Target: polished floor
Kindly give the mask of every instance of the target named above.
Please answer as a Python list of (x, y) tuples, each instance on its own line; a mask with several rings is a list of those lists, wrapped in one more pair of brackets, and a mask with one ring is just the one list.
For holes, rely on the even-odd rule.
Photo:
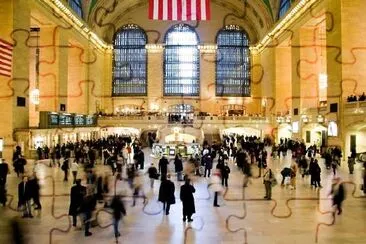
[[(141, 198), (135, 207), (130, 206), (132, 202), (130, 197), (124, 198), (127, 208), (127, 215), (120, 224), (121, 237), (114, 239), (111, 215), (103, 210), (103, 204), (98, 204), (97, 225), (91, 229), (93, 236), (85, 237), (79, 221), (77, 228), (71, 227), (67, 216), (69, 203), (69, 198), (68, 194), (72, 185), (70, 180), (66, 184), (62, 180), (63, 174), (59, 168), (50, 168), (42, 164), (36, 169), (42, 185), (41, 194), (42, 211), (34, 211), (35, 218), (31, 219), (21, 219), (19, 212), (14, 211), (17, 203), (17, 185), (20, 181), (13, 172), (8, 178), (8, 194), (16, 197), (7, 208), (0, 207), (0, 243), (8, 243), (9, 227), (14, 217), (21, 223), (25, 243), (60, 243), (124, 243), (208, 243), (212, 244), (221, 243), (266, 243), (286, 244), (301, 243), (325, 243), (334, 244), (357, 243), (365, 243), (366, 237), (366, 200), (360, 191), (361, 169), (361, 164), (357, 165), (354, 175), (349, 175), (343, 162), (343, 167), (338, 171), (338, 175), (347, 183), (347, 197), (344, 203), (344, 211), (342, 215), (333, 215), (329, 196), (332, 172), (322, 168), (322, 182), (323, 188), (319, 190), (310, 188), (308, 177), (297, 176), (297, 190), (277, 186), (273, 188), (273, 201), (264, 201), (264, 186), (261, 179), (254, 177), (248, 187), (243, 190), (242, 183), (242, 176), (234, 165), (230, 165), (231, 171), (228, 190), (225, 195), (221, 195), (219, 200), (220, 208), (213, 208), (212, 192), (207, 187), (208, 179), (198, 178), (194, 183), (196, 190), (195, 196), (196, 212), (193, 223), (189, 224), (182, 221), (182, 207), (179, 197), (179, 187), (181, 183), (175, 181), (177, 203), (171, 207), (170, 215), (165, 216), (162, 211), (162, 206), (157, 201), (159, 182), (155, 182), (154, 190), (150, 190), (147, 175), (144, 175), (145, 182), (144, 193), (148, 199), (146, 206)], [(289, 157), (274, 160), (270, 159), (269, 165), (277, 173), (277, 179), (281, 181), (279, 173), (284, 166), (288, 166), (291, 161)], [(117, 194), (132, 195), (125, 181), (117, 181), (116, 190)], [(104, 166), (97, 166), (99, 174), (109, 173), (109, 168)], [(145, 169), (151, 160), (147, 149)], [(27, 167), (28, 171), (32, 171), (34, 163), (30, 162)], [(258, 168), (253, 168), (254, 175), (258, 174)], [(111, 187), (113, 192), (114, 185), (111, 177)], [(53, 179), (55, 183), (55, 192), (53, 192)], [(173, 162), (170, 167), (173, 171)]]

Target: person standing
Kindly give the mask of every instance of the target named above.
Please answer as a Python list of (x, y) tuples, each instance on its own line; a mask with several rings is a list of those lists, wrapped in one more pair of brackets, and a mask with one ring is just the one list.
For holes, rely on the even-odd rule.
[(72, 216), (73, 220), (73, 226), (76, 227), (77, 221), (77, 216), (79, 213), (79, 209), (82, 204), (84, 198), (86, 194), (86, 187), (81, 185), (81, 179), (77, 179), (75, 183), (77, 183), (71, 189), (70, 198), (69, 215)]
[(165, 156), (161, 156), (163, 157), (159, 160), (159, 172), (161, 175), (161, 179), (165, 179), (167, 174), (168, 168), (169, 163)]
[(6, 163), (4, 159), (0, 158), (0, 185), (4, 185), (5, 187), (7, 180), (7, 175), (10, 173), (9, 170), (8, 164)]
[(71, 170), (73, 177), (73, 184), (77, 183), (76, 182), (77, 175), (79, 166), (76, 160), (75, 159), (71, 165)]
[(64, 160), (61, 168), (64, 172), (64, 180), (65, 182), (68, 181), (69, 164), (69, 158), (67, 157), (66, 156)]
[(166, 215), (169, 215), (170, 207), (170, 205), (175, 204), (175, 194), (174, 196), (175, 188), (174, 183), (170, 181), (170, 175), (168, 174), (166, 179), (163, 179), (160, 185), (159, 194), (158, 200), (163, 203), (163, 208), (165, 211)]
[(265, 187), (265, 191), (266, 193), (264, 198), (268, 200), (271, 200), (273, 182), (275, 179), (275, 177), (270, 168), (268, 168), (266, 172), (264, 174), (263, 179)]
[(195, 206), (193, 193), (195, 192), (195, 188), (190, 184), (190, 180), (187, 176), (185, 179), (185, 184), (181, 186), (180, 193), (180, 200), (182, 201), (183, 209), (183, 219), (184, 223), (187, 219), (189, 221), (187, 222), (192, 222), (194, 220), (190, 217), (195, 213)]
[(342, 202), (344, 201), (345, 197), (345, 193), (344, 184), (339, 177), (335, 178), (334, 177), (334, 181), (332, 185), (332, 189), (330, 194), (332, 195), (333, 203), (332, 205), (336, 207), (338, 211), (338, 215), (340, 215), (342, 212)]
[(212, 158), (210, 154), (211, 153), (208, 153), (204, 155), (202, 161), (203, 159), (203, 163), (205, 168), (204, 176), (205, 178), (207, 174), (207, 177), (210, 177), (211, 173), (211, 171), (213, 163)]
[(175, 167), (175, 171), (177, 175), (177, 181), (182, 181), (182, 176), (183, 166), (182, 159), (180, 154), (176, 154), (174, 162)]
[(116, 238), (118, 238), (120, 235), (118, 228), (119, 223), (122, 217), (126, 215), (126, 212), (125, 207), (122, 200), (121, 200), (119, 196), (114, 196), (113, 198), (110, 206), (113, 211), (113, 219), (114, 233)]
[(222, 182), (222, 186), (227, 187), (228, 187), (228, 180), (230, 172), (231, 172), (227, 162), (225, 162), (224, 166), (222, 168), (221, 172)]
[(28, 181), (28, 177), (24, 176), (23, 177), (22, 181), (18, 186), (18, 208), (23, 208), (23, 218), (30, 217), (28, 218), (33, 218), (33, 216), (31, 213), (31, 204), (30, 202), (32, 194), (31, 193), (31, 189), (30, 185)]
[(314, 161), (314, 167), (313, 165), (314, 171), (314, 179), (313, 177), (314, 182), (314, 186), (317, 187), (321, 188), (322, 187), (320, 183), (321, 179), (321, 169), (319, 165), (318, 166), (318, 161), (316, 158)]

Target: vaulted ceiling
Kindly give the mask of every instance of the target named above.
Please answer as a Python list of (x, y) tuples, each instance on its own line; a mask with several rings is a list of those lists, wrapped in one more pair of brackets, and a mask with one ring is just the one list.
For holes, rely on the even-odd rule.
[[(241, 24), (244, 26), (253, 41), (255, 42), (262, 38), (271, 28), (277, 19), (278, 6), (280, 0), (211, 0), (211, 8), (222, 8), (232, 18), (240, 19)], [(92, 29), (108, 42), (110, 42), (115, 31), (122, 25), (126, 15), (139, 9), (148, 7), (148, 0), (82, 0), (84, 12), (84, 16)]]

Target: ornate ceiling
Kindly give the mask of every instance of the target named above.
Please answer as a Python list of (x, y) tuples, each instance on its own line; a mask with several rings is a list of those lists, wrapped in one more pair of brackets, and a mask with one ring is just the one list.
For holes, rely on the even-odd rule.
[[(223, 8), (230, 19), (236, 18), (246, 30), (253, 41), (255, 42), (263, 37), (271, 28), (276, 21), (278, 6), (280, 0), (211, 0), (211, 8)], [(140, 8), (147, 8), (148, 4), (148, 0), (82, 0), (85, 18), (91, 28), (108, 42), (111, 42), (111, 37), (115, 32), (126, 20), (126, 15)], [(226, 15), (225, 17), (224, 24), (226, 20)]]

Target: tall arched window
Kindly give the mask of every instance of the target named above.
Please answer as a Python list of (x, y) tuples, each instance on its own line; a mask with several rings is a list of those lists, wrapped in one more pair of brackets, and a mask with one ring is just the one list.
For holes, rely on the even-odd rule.
[(83, 18), (83, 12), (82, 7), (81, 0), (69, 0), (69, 5), (79, 17)]
[(200, 59), (199, 57), (198, 42), (199, 44), (198, 36), (194, 29), (190, 26), (185, 24), (178, 24), (168, 30), (165, 36), (164, 65), (164, 96), (180, 96), (184, 95), (191, 96), (199, 96), (199, 63)]
[(280, 3), (279, 12), (278, 17), (279, 19), (285, 15), (290, 8), (291, 6), (291, 0), (281, 0)]
[(239, 26), (233, 25), (229, 25), (219, 31), (216, 38), (217, 45), (216, 66), (216, 96), (232, 96), (241, 97), (250, 96), (250, 62), (249, 41), (247, 35)]
[(143, 96), (147, 95), (147, 84), (146, 80), (147, 74), (147, 62), (145, 45), (147, 41), (146, 33), (139, 27), (133, 24), (125, 25), (116, 33), (114, 41), (114, 52), (113, 85), (113, 96)]

